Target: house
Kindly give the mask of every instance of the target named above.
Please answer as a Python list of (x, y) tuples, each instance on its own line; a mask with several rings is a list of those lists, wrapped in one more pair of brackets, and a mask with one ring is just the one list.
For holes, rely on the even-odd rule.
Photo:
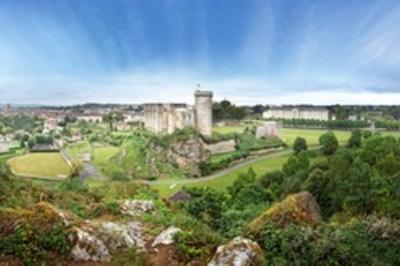
[(321, 120), (325, 121), (330, 120), (330, 114), (328, 109), (324, 107), (307, 106), (305, 107), (289, 107), (283, 106), (285, 107), (273, 107), (263, 113), (263, 118), (268, 119), (308, 119)]

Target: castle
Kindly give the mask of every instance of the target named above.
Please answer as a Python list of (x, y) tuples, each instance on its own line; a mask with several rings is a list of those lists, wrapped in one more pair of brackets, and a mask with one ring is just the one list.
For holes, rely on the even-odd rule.
[(171, 134), (177, 129), (181, 129), (187, 127), (195, 127), (203, 136), (211, 136), (212, 132), (212, 101), (213, 93), (210, 91), (203, 91), (197, 90), (195, 93), (195, 106), (190, 106), (184, 103), (148, 103), (144, 105), (144, 124), (146, 128), (157, 134)]

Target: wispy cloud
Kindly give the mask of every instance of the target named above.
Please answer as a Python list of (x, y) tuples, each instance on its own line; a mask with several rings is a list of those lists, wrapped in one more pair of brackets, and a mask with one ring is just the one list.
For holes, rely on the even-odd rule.
[(363, 103), (390, 102), (400, 89), (400, 8), (400, 4), (397, 0), (363, 1), (286, 1), (276, 0), (254, 1), (132, 1), (114, 0), (82, 1), (78, 0), (62, 1), (40, 0), (34, 2), (5, 0), (0, 2), (0, 101), (54, 103), (70, 103), (94, 101), (108, 102), (181, 101), (192, 101), (192, 92), (198, 82), (215, 91), (217, 98), (231, 98), (240, 103), (285, 101), (318, 102), (363, 101)]

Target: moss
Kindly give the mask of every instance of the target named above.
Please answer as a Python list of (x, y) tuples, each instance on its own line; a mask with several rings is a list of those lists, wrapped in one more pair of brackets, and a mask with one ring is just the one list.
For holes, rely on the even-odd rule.
[(39, 261), (43, 262), (47, 260), (49, 252), (58, 254), (59, 257), (63, 257), (69, 252), (69, 243), (67, 237), (68, 226), (64, 223), (63, 216), (59, 211), (46, 202), (37, 203), (33, 209), (9, 209), (11, 208), (0, 209), (0, 219), (2, 222), (0, 226), (0, 253), (18, 257), (26, 265), (36, 265)]
[(283, 201), (276, 203), (267, 210), (262, 214), (251, 222), (248, 227), (251, 233), (256, 234), (261, 229), (263, 225), (269, 222), (273, 222), (281, 227), (285, 227), (289, 223), (293, 223), (299, 225), (314, 225), (320, 223), (322, 220), (320, 213), (320, 209), (318, 204), (310, 193), (306, 192), (302, 192), (293, 194), (286, 197)]

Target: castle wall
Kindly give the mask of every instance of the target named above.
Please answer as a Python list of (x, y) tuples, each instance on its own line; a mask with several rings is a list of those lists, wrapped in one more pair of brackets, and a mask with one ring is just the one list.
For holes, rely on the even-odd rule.
[(193, 109), (190, 107), (188, 107), (184, 104), (167, 104), (158, 103), (154, 104), (145, 104), (144, 109), (144, 119), (145, 127), (151, 131), (155, 133), (162, 134), (169, 134), (173, 133), (177, 129), (181, 129), (185, 127), (194, 125), (194, 118)]

